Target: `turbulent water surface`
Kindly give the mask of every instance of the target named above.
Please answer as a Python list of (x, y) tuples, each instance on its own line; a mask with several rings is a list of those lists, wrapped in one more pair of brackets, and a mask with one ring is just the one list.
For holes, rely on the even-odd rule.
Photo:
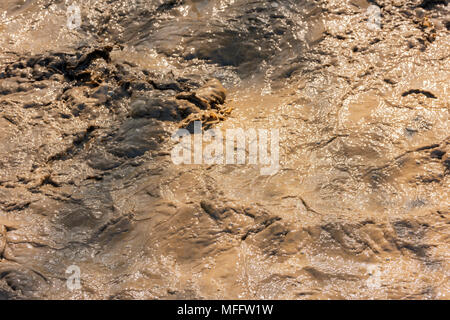
[[(0, 298), (96, 299), (449, 299), (449, 207), (450, 9), (448, 1), (416, 0), (143, 0), (1, 0), (0, 13)], [(279, 130), (279, 170), (271, 175), (261, 175), (261, 165), (175, 165), (170, 154), (174, 146), (171, 136), (180, 127), (190, 127), (194, 119), (223, 132), (230, 128)], [(81, 287), (74, 289), (67, 285), (72, 265), (80, 269)], [(73, 18), (74, 7), (80, 8), (80, 25)]]

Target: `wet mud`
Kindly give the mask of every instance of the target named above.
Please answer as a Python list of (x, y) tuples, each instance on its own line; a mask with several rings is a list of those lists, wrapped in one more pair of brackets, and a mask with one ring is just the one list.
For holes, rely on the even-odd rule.
[[(449, 299), (449, 203), (450, 11), (448, 1), (412, 0), (379, 1), (351, 0), (275, 0), (158, 0), (96, 1), (6, 0), (0, 6), (0, 299)], [(260, 175), (260, 165), (174, 164), (170, 155), (175, 143), (170, 137), (180, 128), (190, 129), (197, 119), (206, 128), (278, 129), (280, 133), (280, 170), (272, 175)], [(74, 3), (81, 8), (81, 26), (69, 29), (67, 8)], [(70, 265), (80, 269), (81, 288), (71, 291), (67, 284)], [(373, 5), (380, 9), (379, 24), (370, 24)]]

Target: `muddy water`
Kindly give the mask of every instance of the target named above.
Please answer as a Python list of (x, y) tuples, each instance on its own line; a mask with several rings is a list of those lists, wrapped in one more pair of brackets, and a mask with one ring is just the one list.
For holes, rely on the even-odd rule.
[[(141, 299), (370, 299), (449, 299), (449, 119), (449, 8), (445, 1), (316, 1), (164, 0), (96, 1), (5, 0), (0, 3), (0, 227), (0, 298)], [(180, 127), (189, 127), (195, 119), (222, 132), (231, 128), (279, 130), (280, 169), (272, 175), (261, 175), (261, 165), (175, 165), (170, 155), (175, 143), (169, 138)], [(67, 24), (67, 10), (73, 4), (80, 8), (81, 25)], [(70, 265), (80, 270), (80, 288), (71, 287), (74, 274), (66, 273)], [(368, 14), (375, 3), (381, 12), (379, 24)]]

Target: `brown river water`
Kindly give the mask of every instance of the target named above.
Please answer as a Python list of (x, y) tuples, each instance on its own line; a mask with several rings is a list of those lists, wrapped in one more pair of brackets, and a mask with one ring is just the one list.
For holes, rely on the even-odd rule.
[[(450, 299), (450, 214), (449, 187), (450, 162), (449, 110), (450, 106), (450, 8), (447, 0), (251, 0), (0, 0), (0, 299)], [(204, 128), (226, 133), (228, 129), (260, 130), (279, 133), (277, 168), (270, 174), (262, 174), (263, 163), (225, 164), (176, 164), (171, 153), (177, 145), (171, 137), (180, 128), (187, 128), (194, 138), (202, 135), (191, 130), (198, 119)], [(232, 149), (250, 155), (250, 143)]]

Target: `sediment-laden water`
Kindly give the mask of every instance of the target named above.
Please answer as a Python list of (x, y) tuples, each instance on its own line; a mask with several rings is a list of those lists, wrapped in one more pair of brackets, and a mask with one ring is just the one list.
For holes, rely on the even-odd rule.
[[(94, 1), (2, 0), (0, 10), (0, 298), (91, 299), (449, 299), (449, 148), (450, 10), (448, 1), (410, 0), (383, 1), (349, 0), (252, 0), (100, 0)], [(202, 121), (203, 128), (225, 133), (228, 129), (266, 130), (279, 133), (279, 167), (269, 175), (261, 174), (262, 163), (226, 164), (175, 164), (171, 155), (176, 143), (171, 137), (180, 128), (192, 129), (195, 121)], [(79, 274), (81, 282), (71, 281)]]

